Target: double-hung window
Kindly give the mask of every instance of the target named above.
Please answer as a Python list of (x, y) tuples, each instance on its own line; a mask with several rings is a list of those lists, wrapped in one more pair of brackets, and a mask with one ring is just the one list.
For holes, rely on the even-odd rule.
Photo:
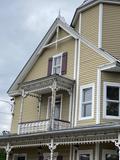
[(52, 74), (59, 74), (60, 75), (61, 74), (62, 60), (62, 54), (59, 55), (54, 57), (53, 56), (53, 61), (52, 70)]
[(120, 117), (120, 84), (114, 83), (109, 83), (105, 82), (104, 87), (104, 106), (103, 104), (104, 108), (104, 112), (106, 119), (107, 117), (110, 118), (116, 118)]
[(86, 119), (93, 118), (93, 113), (94, 115), (93, 111), (94, 103), (94, 84), (88, 84), (90, 85), (81, 86), (80, 95), (80, 119)]

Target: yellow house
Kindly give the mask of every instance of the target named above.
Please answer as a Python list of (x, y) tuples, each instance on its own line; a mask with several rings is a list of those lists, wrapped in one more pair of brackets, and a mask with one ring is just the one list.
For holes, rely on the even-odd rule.
[(9, 96), (13, 97), (15, 102), (14, 113), (12, 118), (11, 133), (8, 135), (0, 137), (0, 153), (4, 152), (6, 156), (6, 160), (120, 160), (120, 78), (120, 0), (85, 0), (81, 6), (77, 8), (71, 23), (69, 26), (61, 16), (57, 17), (45, 36), (36, 49), (8, 91)]

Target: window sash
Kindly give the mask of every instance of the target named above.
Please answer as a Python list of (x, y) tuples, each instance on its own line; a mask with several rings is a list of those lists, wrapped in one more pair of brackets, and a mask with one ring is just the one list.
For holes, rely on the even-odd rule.
[[(105, 108), (105, 115), (108, 117), (119, 117), (120, 115), (120, 86), (114, 85), (107, 85), (105, 86), (106, 88), (105, 103), (106, 105)], [(119, 89), (119, 100), (116, 100), (108, 99), (107, 94), (107, 87), (118, 87)], [(107, 112), (108, 107), (107, 109), (108, 105), (107, 107), (108, 102), (114, 103), (118, 103), (119, 104), (118, 115), (108, 115)], [(117, 106), (116, 105), (116, 107), (117, 107)]]
[[(87, 85), (81, 86), (80, 91), (80, 115), (79, 113), (80, 117), (79, 115), (79, 120), (90, 119), (94, 117), (94, 84), (89, 84)], [(90, 98), (87, 98), (87, 100), (84, 96), (85, 94), (86, 93), (83, 93), (89, 89), (90, 89), (92, 90), (88, 92), (90, 93)], [(88, 96), (88, 94), (85, 95)], [(89, 105), (91, 106), (86, 106)], [(86, 101), (84, 100), (86, 99)]]
[[(53, 56), (53, 60), (52, 71), (52, 75), (53, 73), (54, 75), (59, 67), (59, 73), (56, 74), (61, 74), (62, 64), (62, 54), (54, 57)], [(59, 64), (55, 64), (55, 61), (58, 61), (55, 59), (60, 58), (60, 60)]]

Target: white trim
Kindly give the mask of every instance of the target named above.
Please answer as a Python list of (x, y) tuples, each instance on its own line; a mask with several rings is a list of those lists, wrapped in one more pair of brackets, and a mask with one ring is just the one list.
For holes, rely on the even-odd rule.
[(51, 57), (53, 58), (52, 63), (52, 75), (53, 73), (54, 75), (53, 70), (55, 66), (54, 67), (54, 62), (55, 58), (60, 57), (61, 58), (60, 65), (60, 71), (59, 75), (61, 75), (62, 65), (62, 58), (63, 52), (58, 54), (57, 54)]
[(79, 155), (82, 154), (90, 154), (90, 160), (93, 160), (93, 150), (89, 149), (91, 150), (78, 150), (77, 156), (77, 160), (79, 160)]
[(55, 40), (55, 41), (44, 46), (42, 47), (44, 48), (51, 47), (55, 45), (57, 44), (55, 43), (59, 43), (63, 41), (67, 40), (73, 36), (69, 35), (65, 37), (58, 40)]
[(102, 29), (103, 25), (102, 27), (103, 23), (103, 4), (101, 4), (103, 3), (99, 4), (99, 23), (98, 36), (98, 48), (102, 48)]
[(102, 152), (102, 160), (106, 160), (105, 157), (106, 154), (113, 154), (117, 155), (117, 154), (116, 150), (107, 149), (103, 149)]
[[(76, 83), (76, 94), (75, 103), (76, 101), (75, 110), (75, 125), (74, 123), (75, 127), (77, 124), (78, 114), (77, 110), (78, 112), (79, 100), (79, 91), (80, 77), (80, 55), (81, 45), (81, 41), (79, 38), (78, 45), (78, 49), (77, 64), (77, 68)], [(79, 20), (79, 33), (81, 30), (81, 16), (82, 16), (80, 13)]]
[(97, 143), (95, 145), (95, 160), (99, 160), (100, 158), (100, 145), (101, 144)]
[(107, 86), (119, 87), (119, 109), (120, 107), (120, 83), (106, 82), (104, 82), (103, 87), (103, 118), (108, 119), (120, 119), (120, 109), (119, 112), (119, 116), (110, 116), (106, 115), (106, 96), (107, 90)]
[[(95, 94), (95, 84), (93, 83), (89, 84), (81, 86), (80, 87), (80, 101), (79, 114), (79, 120), (83, 120), (92, 119), (94, 118), (94, 108)], [(91, 108), (92, 106), (91, 111), (91, 116), (85, 117), (81, 117), (82, 109), (82, 102), (83, 94), (82, 94), (84, 89), (88, 89), (86, 88), (92, 88), (92, 104)]]
[(100, 110), (100, 106), (101, 92), (101, 70), (99, 69), (97, 69), (97, 86), (96, 90), (97, 94), (96, 92), (97, 95), (96, 100), (96, 124), (100, 124), (100, 119), (101, 117), (100, 112), (101, 114)]
[(73, 79), (76, 80), (76, 78), (77, 70), (76, 72), (77, 66), (77, 46), (78, 48), (77, 44), (77, 40), (75, 40), (75, 45), (74, 58), (74, 72)]
[(14, 160), (15, 158), (15, 156), (24, 156), (25, 158), (25, 160), (27, 160), (27, 153), (20, 153), (16, 154), (13, 154), (13, 158), (12, 159)]
[[(55, 96), (57, 97), (55, 98), (60, 97), (61, 98), (61, 102), (60, 111), (60, 121), (62, 117), (62, 112), (63, 100), (63, 94), (60, 94)], [(52, 96), (49, 96), (48, 99), (47, 109), (46, 118), (46, 119), (50, 118), (48, 117), (49, 115), (49, 102)]]

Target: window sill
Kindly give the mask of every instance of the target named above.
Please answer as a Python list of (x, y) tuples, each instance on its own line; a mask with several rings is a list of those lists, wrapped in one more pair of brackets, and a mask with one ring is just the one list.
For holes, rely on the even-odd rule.
[(120, 116), (105, 116), (102, 118), (107, 119), (114, 119), (119, 120), (120, 118)]
[(82, 121), (85, 120), (90, 120), (95, 118), (93, 117), (81, 117), (77, 120), (81, 121), (82, 119)]

